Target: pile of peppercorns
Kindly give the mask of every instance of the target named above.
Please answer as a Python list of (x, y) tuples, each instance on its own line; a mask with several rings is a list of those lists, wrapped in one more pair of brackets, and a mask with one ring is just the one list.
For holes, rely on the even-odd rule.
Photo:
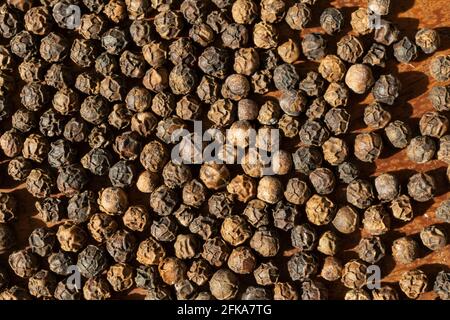
[[(17, 217), (18, 202), (13, 193), (0, 193), (0, 299), (104, 299), (121, 297), (137, 287), (146, 290), (146, 299), (328, 299), (328, 290), (339, 280), (348, 290), (344, 299), (396, 300), (403, 297), (416, 298), (431, 287), (441, 299), (450, 299), (450, 272), (439, 271), (433, 286), (424, 272), (416, 268), (401, 275), (398, 288), (385, 284), (370, 291), (367, 285), (368, 268), (390, 253), (398, 264), (410, 263), (420, 256), (421, 244), (409, 235), (395, 240), (390, 252), (383, 239), (396, 221), (408, 222), (414, 218), (414, 202), (428, 202), (436, 195), (436, 179), (428, 173), (414, 173), (403, 189), (394, 173), (382, 173), (372, 181), (360, 171), (358, 163), (377, 161), (385, 148), (405, 149), (408, 159), (421, 164), (436, 158), (450, 164), (449, 119), (442, 113), (450, 110), (450, 85), (433, 87), (428, 97), (436, 110), (422, 115), (419, 136), (405, 122), (391, 117), (388, 107), (394, 105), (402, 89), (398, 78), (384, 69), (391, 52), (400, 63), (409, 63), (422, 53), (431, 54), (439, 48), (440, 36), (434, 29), (419, 29), (414, 42), (402, 35), (395, 25), (383, 18), (378, 26), (371, 25), (371, 15), (387, 16), (390, 0), (368, 0), (367, 7), (355, 10), (351, 15), (352, 34), (340, 35), (346, 22), (340, 9), (328, 8), (317, 18), (312, 13), (317, 0), (286, 1), (282, 0), (7, 0), (0, 8), (0, 152), (10, 178), (24, 185), (35, 199), (39, 218), (48, 226), (31, 231), (27, 247), (17, 246), (14, 228), (26, 217)], [(257, 129), (256, 144), (271, 154), (271, 163), (247, 153), (239, 166), (211, 161), (193, 165), (171, 160), (174, 133), (181, 128), (193, 132), (192, 121), (203, 120), (205, 130), (215, 128), (234, 146), (248, 149), (250, 130)], [(364, 108), (363, 120), (369, 129), (354, 136), (349, 147), (350, 96), (366, 94), (371, 90), (374, 102)], [(420, 231), (420, 241), (429, 250), (441, 250), (447, 243), (445, 229), (434, 224)], [(359, 258), (345, 261), (340, 258), (346, 237), (358, 230), (361, 223), (365, 235), (355, 250)], [(438, 81), (450, 81), (450, 56), (438, 55), (431, 61), (430, 74)], [(319, 20), (323, 32), (283, 39), (283, 28), (301, 31), (314, 20)], [(450, 224), (450, 200), (445, 200), (436, 210), (436, 218)], [(270, 149), (271, 129), (281, 130), (280, 150)], [(317, 71), (299, 72), (299, 60), (317, 61)], [(326, 45), (330, 36), (339, 35), (334, 55)], [(76, 270), (81, 275), (81, 289), (67, 279)], [(217, 159), (235, 159), (234, 149), (218, 153)], [(180, 148), (183, 160), (192, 159), (188, 148)], [(280, 90), (279, 100), (265, 94)], [(285, 258), (282, 253), (294, 247), (293, 254)], [(372, 39), (370, 48), (364, 45), (365, 38)], [(275, 175), (264, 175), (268, 165)], [(347, 197), (337, 195), (342, 186)]]

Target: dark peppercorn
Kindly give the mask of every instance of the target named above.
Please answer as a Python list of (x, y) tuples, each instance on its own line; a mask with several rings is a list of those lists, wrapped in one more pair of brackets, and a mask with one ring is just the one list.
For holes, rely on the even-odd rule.
[(399, 283), (400, 288), (407, 297), (411, 299), (415, 299), (419, 297), (422, 293), (426, 291), (428, 286), (428, 279), (425, 273), (421, 270), (417, 269), (412, 269), (414, 270), (407, 271), (402, 274)]
[(290, 258), (287, 264), (288, 270), (290, 276), (293, 281), (304, 281), (311, 278), (317, 273), (318, 267), (318, 263), (316, 257), (306, 252), (301, 253), (297, 253)]
[(37, 202), (36, 201), (35, 206), (39, 214), (40, 219), (46, 222), (56, 222), (62, 219), (65, 212), (65, 206), (64, 202), (60, 199), (56, 198), (49, 198), (49, 197)]
[(440, 249), (446, 246), (447, 242), (447, 236), (445, 232), (442, 228), (437, 225), (430, 225), (432, 226), (425, 227), (420, 233), (420, 237), (424, 246), (425, 246), (429, 249), (435, 251)]
[(424, 202), (428, 201), (433, 198), (434, 194), (436, 190), (436, 185), (435, 181), (433, 177), (425, 173), (417, 173), (409, 178), (407, 186), (408, 194), (415, 200), (419, 202)]
[(430, 72), (433, 78), (440, 82), (446, 81), (450, 79), (450, 55), (441, 55), (436, 57), (431, 61), (430, 66)]
[(394, 53), (395, 58), (400, 62), (404, 63), (408, 63), (416, 59), (418, 55), (418, 50), (416, 45), (411, 41), (410, 41), (408, 37), (404, 37), (403, 39), (393, 45)]
[(390, 75), (382, 75), (375, 83), (372, 89), (372, 93), (376, 101), (390, 105), (394, 105), (395, 99), (399, 96), (399, 92), (401, 89), (401, 84), (399, 80), (394, 76), (389, 74)]
[(39, 267), (39, 261), (38, 256), (31, 252), (31, 250), (23, 249), (25, 250), (16, 251), (10, 254), (8, 258), (8, 261), (11, 268), (16, 275), (22, 278), (29, 278), (33, 276), (38, 271)]
[(322, 13), (320, 17), (320, 22), (321, 26), (326, 33), (330, 35), (340, 32), (344, 22), (344, 18), (342, 14), (338, 9), (334, 8), (326, 8)]

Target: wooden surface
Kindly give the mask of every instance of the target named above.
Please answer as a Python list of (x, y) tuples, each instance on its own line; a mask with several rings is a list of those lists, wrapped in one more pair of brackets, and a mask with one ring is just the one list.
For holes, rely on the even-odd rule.
[[(450, 9), (449, 0), (393, 0), (392, 12), (387, 19), (396, 23), (404, 35), (413, 39), (417, 30), (424, 27), (435, 28), (440, 32), (442, 43), (438, 52), (431, 56), (421, 54), (416, 62), (401, 65), (390, 61), (384, 72), (397, 74), (403, 85), (401, 95), (393, 107), (389, 107), (393, 120), (400, 119), (410, 124), (415, 132), (418, 132), (418, 121), (423, 113), (433, 109), (427, 97), (429, 91), (436, 83), (429, 75), (429, 65), (434, 55), (450, 54)], [(438, 194), (434, 200), (423, 204), (414, 203), (415, 218), (409, 223), (392, 222), (394, 230), (383, 238), (388, 250), (387, 255), (379, 264), (382, 270), (383, 282), (390, 283), (399, 290), (397, 282), (402, 272), (415, 268), (420, 268), (426, 272), (432, 284), (437, 271), (450, 268), (450, 245), (434, 253), (424, 248), (421, 257), (412, 263), (397, 266), (390, 255), (390, 248), (393, 240), (403, 235), (410, 235), (420, 242), (418, 234), (423, 227), (440, 222), (435, 219), (434, 211), (441, 201), (450, 198), (449, 184), (445, 179), (446, 165), (442, 162), (435, 160), (423, 165), (418, 165), (408, 161), (404, 150), (400, 151), (386, 148), (381, 157), (373, 164), (358, 163), (365, 177), (374, 177), (385, 172), (394, 172), (401, 180), (403, 189), (405, 193), (407, 179), (414, 171), (427, 172), (433, 175), (438, 183)], [(24, 185), (16, 185), (6, 176), (6, 160), (0, 165), (0, 192), (12, 192), (19, 200), (18, 220), (15, 225), (19, 240), (19, 246), (25, 246), (29, 234), (33, 228), (44, 225), (37, 217), (33, 199), (24, 189)], [(352, 144), (355, 133), (368, 131), (362, 120), (364, 106), (372, 101), (370, 94), (366, 97), (353, 95), (347, 110), (352, 114), (351, 133), (345, 138)], [(350, 14), (360, 6), (364, 5), (366, 1), (339, 0), (330, 2), (333, 6), (342, 7), (346, 18), (346, 29), (336, 37), (329, 38), (331, 52), (335, 52), (335, 44), (346, 32), (350, 31)], [(342, 236), (344, 243), (344, 254), (339, 256), (345, 261), (357, 256), (354, 250), (362, 235), (360, 231), (350, 236)], [(321, 30), (317, 27), (319, 13), (330, 4), (325, 0), (318, 0), (319, 5), (314, 10), (314, 17), (311, 28), (304, 30), (302, 34)], [(330, 290), (330, 298), (341, 299), (347, 290), (338, 282), (326, 284)], [(317, 68), (316, 64), (305, 61), (303, 56), (300, 61), (296, 63), (303, 76), (305, 71)], [(283, 38), (292, 37), (295, 41), (300, 41), (300, 34), (282, 31)], [(141, 298), (144, 293), (135, 289), (126, 296), (133, 299)], [(435, 299), (435, 294), (427, 291), (420, 299)], [(147, 202), (147, 196), (134, 195), (137, 202)], [(284, 256), (288, 256), (295, 251), (286, 246)], [(450, 236), (449, 224), (443, 225)], [(0, 263), (5, 262), (6, 256), (0, 257)], [(342, 193), (341, 187), (336, 194), (337, 198)], [(277, 97), (277, 92), (269, 94)], [(286, 261), (287, 257), (279, 259)], [(370, 41), (370, 37), (363, 38)]]

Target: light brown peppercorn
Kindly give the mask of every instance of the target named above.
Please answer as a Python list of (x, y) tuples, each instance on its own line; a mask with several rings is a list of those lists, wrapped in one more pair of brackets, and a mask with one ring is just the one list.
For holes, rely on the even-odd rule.
[(370, 67), (363, 64), (353, 64), (348, 70), (345, 77), (345, 82), (350, 89), (354, 92), (359, 94), (363, 94), (368, 91), (375, 81), (371, 71)]
[(340, 58), (334, 55), (326, 55), (320, 62), (319, 68), (318, 70), (322, 77), (329, 82), (338, 82), (344, 78), (346, 72), (346, 68), (344, 63), (342, 62)]
[(330, 256), (327, 256), (324, 261), (320, 274), (321, 277), (328, 281), (336, 281), (340, 279), (342, 274), (342, 264), (338, 258)]
[(421, 270), (417, 269), (412, 269), (414, 270), (407, 271), (402, 274), (399, 283), (400, 289), (404, 292), (407, 297), (411, 299), (415, 299), (419, 297), (423, 293), (427, 290), (428, 284), (428, 279), (425, 273)]
[(397, 263), (406, 264), (412, 262), (419, 257), (419, 246), (417, 242), (413, 239), (409, 237), (402, 237), (397, 239), (393, 242), (391, 250), (392, 250), (392, 255)]
[(341, 281), (347, 288), (356, 289), (362, 288), (366, 284), (367, 270), (367, 266), (363, 263), (357, 260), (352, 260), (344, 265), (342, 272), (342, 276)]
[(333, 218), (335, 211), (335, 206), (333, 202), (325, 196), (321, 196), (316, 194), (311, 197), (306, 203), (305, 212), (306, 210), (307, 217), (310, 222), (316, 225), (325, 225), (329, 223)]
[(388, 214), (382, 205), (375, 205), (366, 209), (364, 213), (364, 217), (362, 221), (363, 225), (364, 225), (364, 229), (372, 235), (380, 235), (384, 234), (389, 231), (390, 227), (390, 218)]

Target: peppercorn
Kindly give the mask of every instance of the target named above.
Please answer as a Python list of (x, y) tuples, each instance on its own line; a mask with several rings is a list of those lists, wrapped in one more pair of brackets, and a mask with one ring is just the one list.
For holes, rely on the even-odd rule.
[(28, 249), (25, 249), (17, 251), (11, 253), (8, 258), (8, 262), (10, 267), (16, 275), (22, 278), (29, 278), (33, 276), (38, 271), (39, 267), (39, 261), (38, 256), (33, 253)]
[(450, 200), (443, 200), (436, 210), (435, 213), (436, 218), (437, 218), (444, 221), (445, 222), (449, 222), (450, 220)]
[(342, 263), (336, 258), (331, 256), (327, 256), (324, 260), (323, 266), (319, 275), (323, 278), (328, 281), (336, 281), (340, 279), (342, 274)]
[(436, 184), (434, 178), (428, 174), (424, 173), (417, 173), (409, 178), (407, 186), (408, 194), (415, 200), (419, 202), (424, 202), (428, 201), (433, 198), (434, 194), (436, 190)]
[(450, 282), (450, 277), (449, 273), (443, 270), (437, 274), (437, 275), (434, 283), (433, 290), (439, 297), (442, 300), (449, 300), (450, 296), (449, 284)]
[(17, 286), (13, 286), (9, 288), (4, 290), (5, 291), (0, 292), (0, 300), (31, 300), (31, 297), (26, 289)]
[(301, 253), (297, 253), (290, 258), (287, 264), (288, 270), (290, 277), (293, 281), (304, 281), (314, 276), (317, 272), (318, 266), (317, 258), (309, 253), (303, 252), (299, 252)]
[(50, 270), (55, 273), (59, 275), (68, 275), (71, 273), (69, 269), (69, 267), (73, 265), (74, 261), (73, 256), (66, 252), (60, 252), (62, 251), (54, 253), (53, 253), (49, 255), (47, 259), (49, 267)]
[(346, 68), (344, 64), (340, 58), (334, 55), (326, 55), (320, 62), (318, 70), (322, 77), (329, 82), (338, 82), (343, 79), (346, 72)]
[[(37, 127), (38, 123), (37, 122), (36, 113), (30, 110), (24, 108), (20, 108), (12, 115), (11, 119), (11, 123), (14, 130), (15, 129), (23, 133), (26, 133), (32, 130)], [(13, 132), (8, 130), (5, 134), (11, 133)]]
[(95, 277), (90, 278), (84, 283), (83, 290), (83, 295), (86, 300), (105, 300), (110, 298), (111, 294), (109, 285), (106, 279), (100, 275)]
[(137, 244), (137, 240), (133, 233), (123, 229), (119, 229), (106, 239), (106, 249), (109, 254), (116, 262), (120, 263), (124, 263), (128, 261), (133, 257)]
[(112, 156), (108, 150), (103, 148), (93, 148), (86, 154), (82, 157), (80, 161), (83, 167), (88, 170), (95, 175), (102, 176), (107, 174), (111, 166)]
[(446, 81), (450, 79), (450, 55), (441, 55), (436, 57), (431, 61), (430, 66), (430, 73), (433, 78), (441, 82)]
[(425, 246), (431, 250), (434, 251), (438, 250), (446, 246), (447, 242), (447, 236), (445, 232), (442, 228), (437, 225), (430, 225), (432, 226), (425, 227), (420, 233), (420, 237), (424, 246)]
[(323, 29), (327, 34), (332, 35), (337, 33), (340, 32), (344, 22), (344, 18), (342, 14), (339, 9), (333, 8), (326, 8), (322, 13), (320, 17), (320, 24)]
[(428, 286), (428, 279), (425, 273), (421, 270), (417, 269), (412, 269), (414, 270), (407, 271), (402, 274), (399, 283), (400, 289), (404, 292), (407, 297), (411, 299), (415, 299), (419, 297), (423, 292), (425, 292)]
[(347, 105), (349, 96), (349, 91), (347, 87), (342, 83), (331, 83), (328, 87), (324, 95), (324, 99), (330, 106), (334, 108), (338, 107), (345, 106)]
[(156, 240), (164, 242), (173, 242), (176, 238), (178, 226), (176, 220), (169, 216), (165, 216), (158, 219), (154, 220), (150, 227), (150, 233)]
[(374, 39), (377, 42), (387, 46), (390, 46), (392, 43), (397, 42), (398, 38), (399, 38), (400, 32), (396, 25), (389, 21), (383, 20), (382, 19), (380, 26), (377, 28), (375, 28)]
[(326, 54), (327, 42), (321, 34), (317, 33), (310, 33), (305, 35), (303, 39), (301, 44), (303, 53), (308, 60), (316, 61), (320, 61), (323, 57), (324, 58)]
[(153, 287), (147, 291), (147, 295), (145, 296), (145, 300), (170, 300), (172, 299), (171, 295), (172, 296), (171, 292), (167, 286), (161, 286), (163, 285), (159, 286)]
[(287, 282), (279, 282), (275, 283), (273, 291), (274, 291), (274, 295), (273, 296), (274, 300), (298, 300), (299, 298), (298, 293), (292, 284)]
[(362, 238), (358, 245), (358, 255), (360, 259), (370, 264), (374, 264), (380, 261), (385, 255), (385, 248), (382, 242), (380, 237), (376, 236), (371, 236), (373, 237)]
[[(21, 156), (18, 156), (18, 157), (11, 159), (8, 164), (8, 174), (13, 180), (18, 181), (22, 181), (26, 179), (30, 172), (32, 168), (31, 162)], [(0, 145), (1, 143), (1, 137), (0, 139)]]
[(380, 135), (376, 133), (372, 132), (370, 133), (363, 133), (359, 134), (355, 137), (354, 152), (355, 156), (360, 160), (366, 162), (374, 162), (380, 155), (383, 149), (383, 143)]
[(26, 187), (28, 192), (33, 196), (37, 198), (44, 198), (51, 194), (54, 184), (54, 183), (48, 172), (41, 169), (32, 169), (29, 174), (26, 180)]
[(141, 242), (138, 247), (136, 254), (136, 260), (140, 263), (147, 266), (153, 265), (157, 265), (163, 260), (166, 255), (166, 252), (163, 246), (157, 241), (150, 237)]
[(107, 272), (107, 280), (111, 286), (114, 291), (119, 292), (124, 291), (132, 287), (133, 283), (133, 268), (126, 264), (121, 263), (110, 266)]
[(434, 111), (430, 111), (423, 114), (420, 120), (419, 125), (420, 131), (422, 135), (424, 135), (436, 138), (441, 138), (445, 134), (446, 134), (449, 128), (449, 121), (446, 116)]
[(363, 263), (357, 260), (351, 260), (343, 266), (341, 282), (348, 288), (353, 289), (359, 289), (363, 287), (366, 283), (367, 271), (367, 266)]
[(392, 201), (399, 196), (400, 192), (400, 186), (398, 181), (396, 177), (391, 174), (386, 173), (380, 175), (376, 177), (374, 182), (376, 191), (377, 191), (378, 197), (382, 202), (387, 202)]

